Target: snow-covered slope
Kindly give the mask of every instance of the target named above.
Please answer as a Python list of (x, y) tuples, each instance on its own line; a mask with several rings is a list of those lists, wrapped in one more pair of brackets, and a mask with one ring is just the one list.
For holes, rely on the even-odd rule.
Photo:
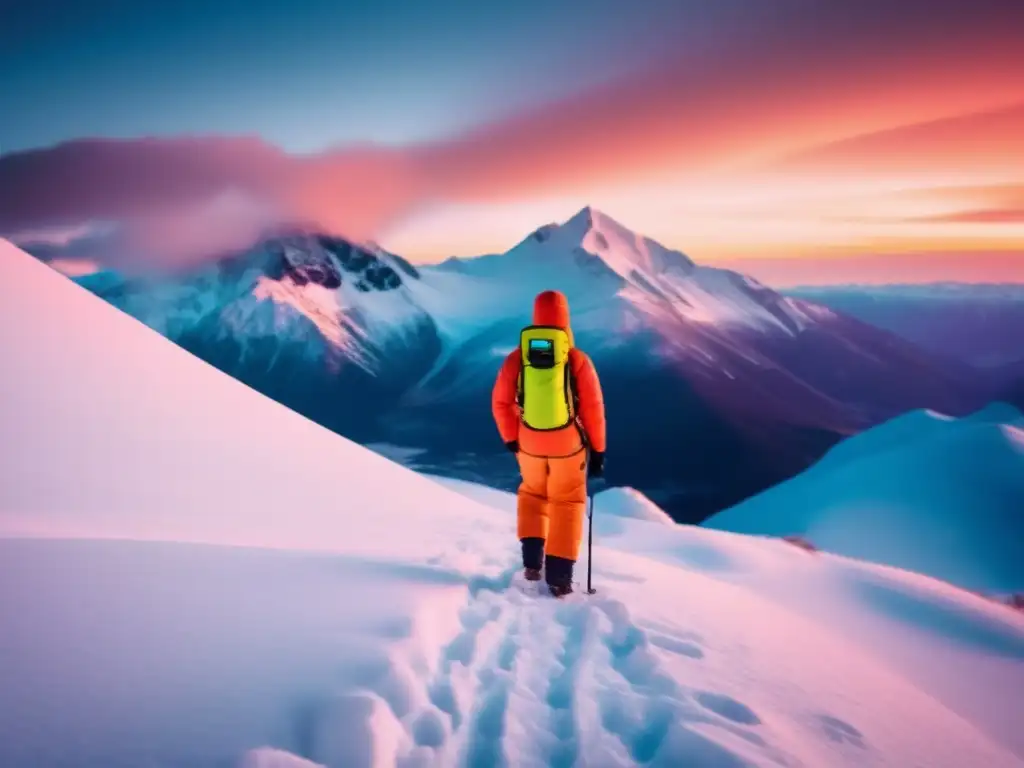
[(1024, 590), (1024, 415), (1009, 405), (997, 404), (959, 420), (923, 410), (910, 413), (840, 443), (805, 473), (704, 521), (706, 527), (756, 534), (803, 536), (822, 549), (931, 574), (972, 589), (1000, 592)]
[[(2, 241), (0, 332), (4, 375), (0, 379), (4, 456), (0, 530), (8, 534), (69, 534), (270, 546), (339, 548), (371, 554), (382, 544), (390, 547), (391, 515), (435, 486), (280, 406), (201, 361)], [(442, 498), (438, 508), (415, 512), (429, 527), (446, 519), (463, 520), (473, 506)], [(447, 537), (427, 532), (408, 552), (424, 561), (437, 554), (431, 541), (447, 549)], [(390, 487), (375, 476), (380, 470), (405, 479)], [(347, 471), (356, 462), (366, 471)]]
[(609, 489), (598, 494), (595, 503), (600, 503), (601, 510), (603, 515), (611, 515), (657, 523), (664, 525), (675, 525), (674, 521), (661, 509), (636, 489), (626, 487)]
[(596, 498), (595, 594), (558, 601), (536, 595), (518, 581), (511, 496), (416, 475), (313, 424), (203, 363), (6, 244), (0, 243), (0, 445), (0, 747), (0, 764), (64, 766), (256, 766), (829, 765), (1014, 766), (1024, 763), (1018, 713), (1024, 675), (1024, 619), (1008, 609), (925, 578), (798, 550), (783, 543), (602, 513), (614, 490)]

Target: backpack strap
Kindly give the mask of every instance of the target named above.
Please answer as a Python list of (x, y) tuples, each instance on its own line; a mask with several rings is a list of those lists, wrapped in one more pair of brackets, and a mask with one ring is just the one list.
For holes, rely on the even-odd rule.
[(572, 422), (578, 433), (585, 450), (589, 451), (589, 441), (580, 418), (580, 400), (576, 383), (576, 378), (572, 366), (572, 354), (567, 361), (566, 364), (567, 393), (570, 399), (570, 403)]
[(570, 410), (570, 414), (573, 418), (577, 417), (579, 410), (579, 398), (576, 386), (575, 377), (572, 371), (571, 359), (565, 363), (565, 387), (566, 403)]

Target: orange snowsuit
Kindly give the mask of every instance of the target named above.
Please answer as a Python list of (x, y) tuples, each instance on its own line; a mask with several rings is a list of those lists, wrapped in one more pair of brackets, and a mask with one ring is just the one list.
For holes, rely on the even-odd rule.
[[(606, 447), (606, 424), (602, 391), (594, 365), (587, 355), (573, 345), (569, 352), (569, 364), (578, 401), (575, 421), (561, 429), (540, 431), (532, 429), (522, 422), (517, 401), (518, 379), (522, 369), (522, 356), (518, 348), (508, 355), (501, 366), (492, 393), (492, 413), (502, 440), (507, 443), (518, 442), (517, 458), (522, 479), (517, 496), (517, 532), (520, 540), (533, 538), (545, 541), (547, 555), (573, 562), (578, 559), (587, 499), (586, 480), (586, 447), (603, 454)], [(546, 291), (536, 296), (532, 324), (562, 328), (571, 336), (568, 301), (561, 292)]]

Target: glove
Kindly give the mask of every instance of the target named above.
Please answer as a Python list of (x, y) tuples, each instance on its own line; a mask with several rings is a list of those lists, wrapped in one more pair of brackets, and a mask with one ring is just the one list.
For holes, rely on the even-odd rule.
[(517, 441), (513, 440), (514, 441), (509, 441), (505, 443), (506, 448), (513, 454), (517, 454), (519, 451), (519, 446)]
[(604, 452), (595, 451), (591, 451), (588, 464), (588, 477), (598, 478), (604, 476), (604, 462), (605, 456)]

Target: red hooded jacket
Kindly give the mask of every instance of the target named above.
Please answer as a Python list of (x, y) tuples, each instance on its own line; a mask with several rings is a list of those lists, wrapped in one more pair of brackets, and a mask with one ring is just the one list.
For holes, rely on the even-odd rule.
[[(573, 345), (569, 354), (569, 363), (579, 402), (576, 422), (558, 430), (542, 431), (534, 430), (522, 423), (517, 398), (518, 378), (522, 368), (521, 352), (518, 348), (508, 355), (501, 366), (492, 393), (492, 413), (503, 442), (518, 441), (521, 452), (535, 456), (554, 457), (574, 455), (583, 447), (582, 430), (592, 450), (603, 453), (606, 448), (606, 426), (603, 396), (595, 367), (587, 355)], [(568, 301), (559, 291), (544, 291), (535, 298), (532, 324), (558, 327), (567, 331), (572, 342)]]

